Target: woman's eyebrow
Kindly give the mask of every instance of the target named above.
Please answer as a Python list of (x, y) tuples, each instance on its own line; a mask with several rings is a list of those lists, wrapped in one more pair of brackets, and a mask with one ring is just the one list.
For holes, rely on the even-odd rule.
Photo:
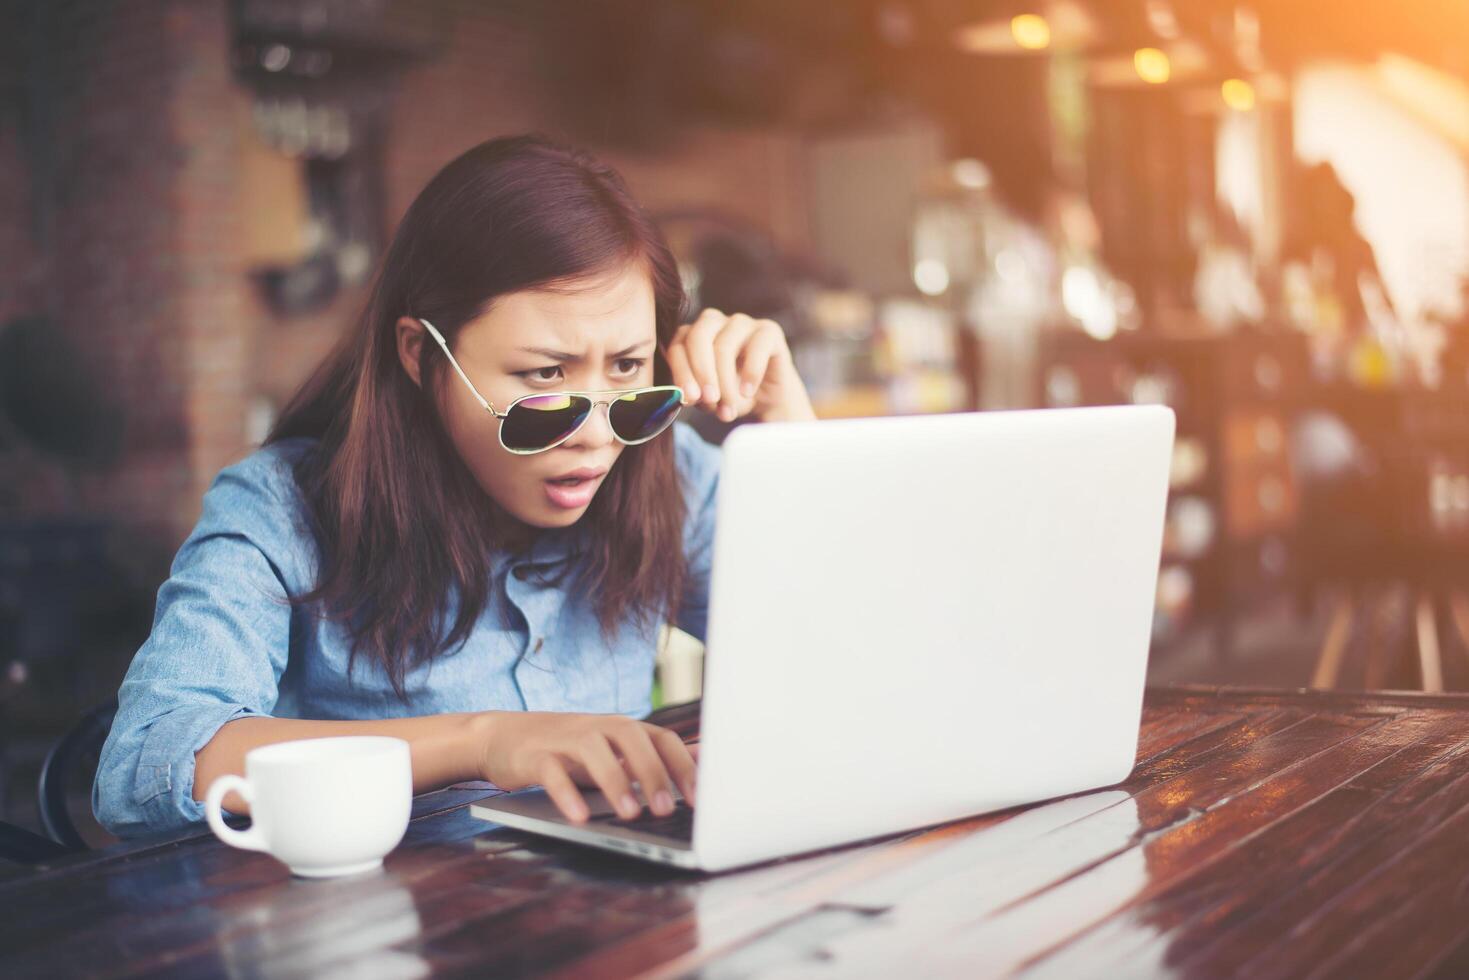
[[(584, 359), (581, 355), (564, 352), (546, 348), (532, 347), (521, 347), (519, 351), (541, 356), (558, 361), (574, 363), (580, 362)], [(640, 342), (608, 355), (609, 360), (627, 356), (644, 347), (652, 345), (655, 341), (650, 339)]]

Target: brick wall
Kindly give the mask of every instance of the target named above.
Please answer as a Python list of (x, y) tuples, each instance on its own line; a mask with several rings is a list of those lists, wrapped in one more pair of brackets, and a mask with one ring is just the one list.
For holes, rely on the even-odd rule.
[(250, 369), (262, 314), (250, 286), (244, 252), (242, 211), (259, 203), (241, 199), (242, 144), (249, 118), (249, 95), (236, 84), (227, 58), (232, 33), (224, 3), (185, 2), (173, 5), (167, 20), (168, 38), (177, 51), (176, 71), (182, 81), (171, 102), (172, 136), (182, 153), (169, 198), (175, 221), (173, 243), (178, 255), (185, 257), (175, 295), (186, 363), (184, 412), (188, 425), (188, 490), (181, 513), (190, 525), (197, 514), (197, 501), (217, 471), (243, 454), (247, 408), (253, 387)]
[[(46, 470), (53, 493), (37, 493), (24, 503), (29, 511), (81, 510), (116, 513), (167, 534), (169, 517), (183, 500), (189, 466), (182, 445), (187, 436), (184, 400), (187, 365), (178, 341), (177, 289), (180, 271), (169, 198), (181, 154), (167, 112), (179, 81), (163, 27), (166, 8), (155, 4), (134, 5), (125, 15), (118, 3), (57, 2), (50, 7), (47, 26), (36, 35), (45, 47), (30, 52), (32, 77), (44, 93), (47, 111), (34, 131), (36, 143), (22, 143), (16, 129), (0, 135), (7, 145), (0, 157), (27, 157), (39, 147), (44, 175), (32, 165), (23, 176), (27, 194), (49, 185), (49, 201), (38, 202), (50, 219), (40, 236), (27, 229), (34, 270), (45, 281), (6, 311), (48, 314), (79, 351), (80, 367), (126, 414), (122, 464), (105, 474), (76, 474), (30, 456), (11, 461), (24, 479)], [(7, 238), (15, 233), (25, 209), (6, 212)]]
[(33, 231), (34, 217), (31, 204), (32, 183), (22, 156), (23, 150), (12, 126), (0, 125), (0, 215), (6, 216), (0, 222), (0, 279), (0, 322), (44, 305), (45, 265)]
[[(32, 194), (37, 184), (31, 177), (24, 147), (18, 138), (22, 109), (15, 103), (0, 118), (0, 323), (46, 308), (48, 267), (38, 240), (36, 222), (40, 216), (32, 206)], [(6, 446), (6, 431), (0, 428), (0, 511), (19, 502), (54, 501), (59, 504), (68, 498), (65, 472), (39, 455), (25, 451), (23, 445)], [(0, 55), (4, 60), (5, 90), (18, 92), (23, 82), (8, 46)], [(8, 39), (14, 43), (19, 33)]]

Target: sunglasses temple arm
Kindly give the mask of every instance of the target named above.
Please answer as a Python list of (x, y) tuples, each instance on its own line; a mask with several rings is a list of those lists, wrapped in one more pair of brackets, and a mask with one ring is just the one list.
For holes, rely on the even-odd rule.
[(475, 386), (462, 369), (452, 354), (443, 335), (428, 321), (419, 317), (419, 321), (425, 327), (441, 348), (455, 371), (484, 409), (498, 418), (502, 417), (484, 397), (480, 394)]

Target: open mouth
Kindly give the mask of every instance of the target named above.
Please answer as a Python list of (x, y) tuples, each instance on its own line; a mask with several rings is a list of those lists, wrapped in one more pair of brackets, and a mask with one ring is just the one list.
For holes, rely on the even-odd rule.
[(579, 509), (589, 504), (606, 472), (586, 469), (561, 477), (546, 479), (544, 483), (546, 496), (552, 505), (564, 509)]

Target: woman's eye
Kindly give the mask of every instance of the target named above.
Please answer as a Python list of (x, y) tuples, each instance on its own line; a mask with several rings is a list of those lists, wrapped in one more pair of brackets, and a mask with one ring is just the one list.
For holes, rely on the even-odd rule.
[(553, 382), (560, 380), (563, 371), (559, 365), (553, 365), (522, 372), (518, 372), (520, 376), (532, 381)]
[(619, 358), (616, 363), (617, 372), (622, 375), (632, 375), (637, 373), (642, 367), (646, 359), (638, 358)]

